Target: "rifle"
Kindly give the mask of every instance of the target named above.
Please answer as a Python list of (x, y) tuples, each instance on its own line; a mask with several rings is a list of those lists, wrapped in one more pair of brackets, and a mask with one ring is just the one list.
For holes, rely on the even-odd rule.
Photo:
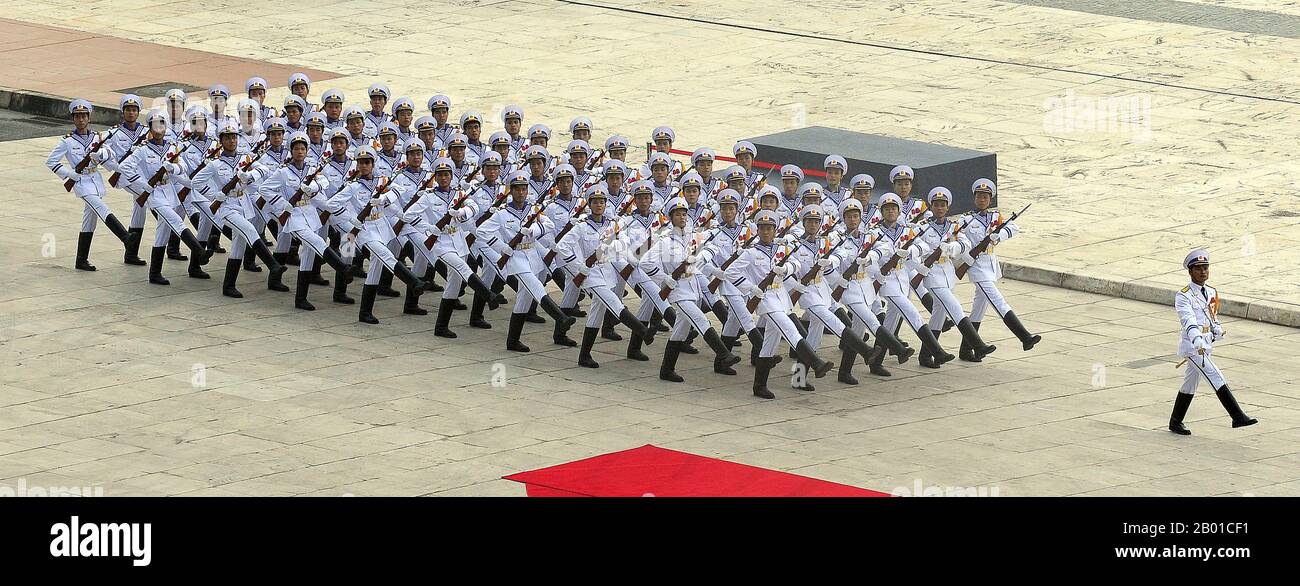
[[(479, 227), (495, 214), (494, 213), (504, 204), (509, 194), (508, 190), (499, 193), (487, 210), (475, 221), (475, 228)], [(472, 232), (466, 235), (466, 243), (468, 247), (476, 241), (476, 233)]]
[[(129, 156), (133, 149), (142, 144), (147, 138), (150, 132), (146, 132), (138, 136), (136, 140), (116, 162), (119, 166)], [(116, 187), (120, 179), (120, 170), (113, 172), (110, 176), (108, 181), (111, 186)], [(183, 140), (188, 137), (189, 132), (187, 130), (181, 138)]]
[[(1013, 221), (1029, 208), (1032, 203), (1026, 206), (1006, 220), (998, 223), (996, 227), (988, 232), (984, 238), (972, 249), (969, 255), (972, 260), (976, 259), (981, 253), (982, 255), (991, 243), (991, 235), (999, 230), (1008, 223)], [(956, 268), (956, 275), (958, 279), (963, 278), (969, 269), (969, 265), (964, 263)]]
[[(747, 248), (759, 237), (756, 230), (745, 242), (736, 248), (732, 255), (723, 264), (719, 266), (720, 270), (724, 271), (736, 261), (745, 248)], [(708, 288), (711, 293), (716, 293), (723, 281), (716, 277), (709, 283)], [(779, 232), (775, 238), (780, 238), (786, 235), (795, 222), (790, 222)], [(754, 212), (751, 212), (750, 218), (754, 218), (761, 209), (756, 208)], [(828, 225), (833, 225), (833, 223), (828, 223)]]
[[(623, 280), (626, 281), (637, 267), (640, 262), (628, 262), (624, 268), (620, 271), (620, 275)], [(646, 240), (642, 243), (640, 247), (648, 251), (653, 241), (654, 235), (654, 231), (648, 231)]]
[[(327, 163), (321, 160), (315, 170), (307, 176), (297, 189), (293, 195), (289, 198), (288, 202), (290, 209), (284, 211), (278, 218), (279, 223), (281, 227), (286, 225), (291, 215), (292, 207), (296, 206), (304, 195), (303, 186), (310, 184), (317, 176), (326, 167)], [(351, 175), (355, 177), (355, 169)], [(261, 196), (258, 201), (262, 201)]]
[[(675, 280), (681, 279), (688, 267), (688, 263), (685, 258), (679, 264), (671, 273), (671, 278)], [(708, 239), (694, 247), (690, 254), (694, 254), (709, 244), (721, 231), (714, 232)], [(659, 293), (661, 299), (666, 300), (671, 293), (672, 288), (663, 285)], [(710, 210), (710, 217), (712, 213)]]
[[(907, 241), (902, 247), (896, 250), (889, 260), (882, 264), (880, 271), (881, 277), (888, 276), (892, 271), (903, 258), (900, 253), (908, 250), (916, 241), (920, 240), (922, 235), (935, 225), (931, 222), (923, 231)], [(874, 291), (878, 292), (883, 284), (876, 280), (873, 284)]]
[(379, 186), (372, 195), (370, 199), (358, 214), (356, 218), (356, 224), (349, 233), (354, 237), (358, 235), (367, 218), (373, 210), (373, 200), (383, 195), (391, 185), (391, 180), (387, 178), (381, 178)]
[[(772, 285), (776, 277), (776, 269), (784, 266), (793, 255), (788, 252), (772, 269), (764, 279), (760, 282), (758, 286), (765, 291)], [(749, 300), (746, 305), (747, 310), (751, 313), (755, 311), (764, 296), (760, 295)]]
[[(148, 187), (152, 188), (161, 182), (166, 170), (166, 165), (175, 162), (183, 151), (185, 147), (180, 147), (178, 142), (177, 149), (170, 156), (166, 157), (155, 173), (150, 178), (147, 183)], [(137, 205), (144, 206), (150, 194), (150, 190), (145, 190), (135, 200)]]
[[(924, 262), (924, 267), (929, 268), (933, 266), (938, 260), (942, 252), (940, 247), (936, 246), (934, 250), (927, 257)], [(914, 290), (921, 285), (925, 276), (918, 272), (910, 281), (911, 286)], [(972, 218), (959, 226), (954, 234), (954, 238), (974, 219)], [(940, 242), (947, 242), (946, 237)]]
[[(250, 153), (249, 155), (245, 155), (244, 160), (239, 163), (236, 168), (234, 173), (231, 178), (221, 189), (222, 193), (228, 195), (230, 191), (234, 189), (239, 180), (238, 172), (248, 168), (253, 163), (253, 158)], [(216, 200), (211, 203), (209, 208), (212, 214), (216, 214), (224, 202), (224, 200)]]
[[(801, 285), (806, 286), (822, 271), (815, 266), (805, 274), (800, 280)], [(830, 246), (826, 252), (819, 256), (818, 260), (828, 258), (834, 251), (845, 240), (841, 239), (840, 241)], [(792, 303), (796, 303), (802, 294), (800, 291), (792, 291), (790, 294)]]
[[(545, 209), (544, 205), (538, 204), (538, 210), (523, 224), (522, 228), (526, 229), (531, 227), (543, 214)], [(496, 263), (499, 270), (504, 270), (507, 263), (513, 255), (513, 253), (502, 254)], [(520, 245), (524, 236), (522, 231), (516, 234), (508, 244), (512, 251)]]
[[(440, 220), (434, 225), (440, 233), (430, 234), (425, 241), (425, 248), (432, 250), (438, 239), (441, 232), (452, 219), (452, 213), (460, 208), (469, 197), (469, 193), (465, 192), (461, 192), (461, 196), (454, 201)], [(398, 225), (404, 225), (400, 219)]]
[(599, 149), (597, 156), (590, 158), (586, 166), (586, 170), (590, 171), (600, 164), (601, 160), (605, 157), (606, 153), (605, 149)]
[(409, 201), (404, 205), (402, 210), (403, 218), (399, 218), (393, 227), (395, 233), (400, 233), (406, 224), (404, 217), (405, 213), (419, 200), (425, 190), (430, 189), (433, 185), (435, 181), (435, 174), (430, 172), (428, 177), (414, 193)]
[[(188, 178), (193, 179), (210, 161), (215, 159), (222, 150), (219, 143), (211, 148), (205, 156), (203, 162), (198, 165), (189, 173)], [(184, 202), (191, 190), (190, 186), (185, 186), (178, 192), (178, 196), (181, 202)]]
[[(571, 221), (556, 235), (554, 239), (557, 244), (567, 235), (576, 224), (575, 219), (585, 208), (588, 203), (584, 200), (571, 212), (570, 217)], [(558, 252), (551, 249), (543, 259), (545, 265), (550, 266)]]
[[(97, 152), (120, 127), (114, 127), (107, 135), (95, 142), (83, 157), (81, 161), (75, 166), (74, 170), (79, 176), (91, 161), (91, 154)], [(65, 190), (71, 192), (77, 181), (70, 178), (64, 181)]]
[[(853, 279), (854, 275), (859, 271), (855, 261), (842, 272), (841, 276), (845, 283)], [(879, 239), (879, 235), (870, 241), (864, 248), (857, 258), (863, 258), (867, 257)], [(832, 298), (838, 302), (845, 290), (845, 285), (841, 283), (832, 293)]]

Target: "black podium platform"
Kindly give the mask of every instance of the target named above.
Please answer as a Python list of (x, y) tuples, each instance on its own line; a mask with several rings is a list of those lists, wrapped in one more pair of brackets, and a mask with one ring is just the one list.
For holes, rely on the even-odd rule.
[[(757, 160), (779, 165), (794, 164), (806, 169), (822, 170), (825, 157), (832, 153), (845, 157), (849, 167), (844, 182), (860, 172), (870, 174), (876, 181), (875, 197), (893, 190), (887, 174), (895, 165), (906, 164), (916, 172), (913, 190), (913, 197), (923, 197), (935, 186), (945, 186), (954, 194), (953, 213), (967, 211), (973, 207), (970, 187), (975, 180), (984, 177), (997, 182), (996, 154), (935, 144), (861, 133), (832, 128), (813, 126), (747, 139), (758, 148)], [(779, 171), (771, 170), (769, 183), (779, 186)], [(808, 175), (807, 180), (816, 180), (824, 184), (824, 177)]]

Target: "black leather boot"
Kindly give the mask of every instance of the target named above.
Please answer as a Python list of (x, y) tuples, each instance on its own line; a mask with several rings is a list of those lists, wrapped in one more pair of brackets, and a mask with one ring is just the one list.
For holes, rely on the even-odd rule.
[(168, 240), (167, 248), (166, 250), (167, 258), (173, 260), (188, 260), (188, 257), (180, 251), (180, 238), (174, 233), (172, 233)]
[(712, 304), (711, 308), (713, 312), (718, 318), (720, 324), (725, 325), (729, 317), (729, 309), (726, 303), (722, 300), (718, 300)]
[(804, 338), (796, 346), (795, 351), (801, 363), (810, 367), (815, 374), (816, 378), (822, 378), (834, 365), (827, 361), (821, 359), (817, 356), (816, 352)]
[(337, 272), (334, 282), (334, 288), (332, 298), (334, 302), (342, 304), (355, 304), (355, 299), (347, 295), (347, 285), (351, 278), (350, 267)]
[(1191, 435), (1191, 432), (1183, 424), (1183, 420), (1187, 412), (1194, 394), (1178, 392), (1168, 427), (1171, 432), (1181, 435)]
[[(309, 275), (309, 279), (312, 285), (329, 286), (331, 282), (321, 276), (323, 262), (315, 262)], [(283, 260), (280, 264), (284, 264)], [(288, 255), (286, 254), (286, 260)]]
[(429, 311), (419, 306), (419, 298), (422, 290), (422, 286), (412, 286), (408, 285), (406, 289), (406, 295), (404, 305), (403, 313), (413, 315), (427, 315)]
[(484, 294), (476, 291), (473, 296), (470, 315), (469, 326), (480, 329), (491, 329), (491, 324), (484, 319), (484, 310), (487, 304), (488, 298), (492, 293)]
[(644, 323), (636, 319), (634, 315), (625, 307), (618, 316), (618, 320), (629, 328), (632, 336), (641, 338), (644, 344), (650, 344), (653, 340), (653, 336), (654, 332), (647, 327)]
[(88, 256), (93, 236), (93, 232), (79, 232), (75, 266), (76, 270), (93, 271), (98, 269), (88, 261)]
[[(408, 287), (419, 288), (423, 288), (423, 282), (404, 264), (399, 262), (395, 264), (393, 273), (385, 273), (389, 278), (390, 285), (394, 275)], [(382, 290), (383, 286), (381, 282), (380, 289), (380, 294), (383, 294)]]
[(530, 348), (521, 342), (520, 339), (525, 321), (525, 314), (521, 313), (512, 313), (510, 319), (507, 337), (506, 346), (507, 350), (518, 352), (530, 352)]
[(1246, 415), (1242, 409), (1241, 409), (1227, 385), (1225, 384), (1215, 391), (1221, 403), (1232, 419), (1232, 427), (1235, 428), (1256, 424), (1257, 420)]
[(963, 347), (969, 346), (977, 361), (997, 350), (995, 346), (985, 344), (980, 337), (974, 324), (966, 317), (961, 320), (956, 326), (961, 334)]
[[(350, 267), (342, 258), (339, 254), (336, 249), (330, 248), (326, 248), (322, 256), (325, 262), (338, 273), (340, 273), (346, 284), (352, 280), (350, 273)], [(319, 284), (314, 281), (312, 284)], [(319, 267), (319, 263), (317, 263), (316, 267)]]
[(539, 304), (557, 324), (562, 324), (565, 331), (575, 323), (575, 318), (564, 314), (555, 302), (548, 296), (541, 297)]
[(714, 328), (711, 327), (704, 332), (703, 337), (708, 345), (715, 353), (714, 366), (714, 372), (726, 375), (735, 375), (737, 372), (731, 367), (739, 362), (740, 358), (731, 352), (729, 347), (724, 343), (722, 339)]
[[(257, 252), (251, 249), (256, 245), (251, 245), (245, 252), (243, 262), (243, 270), (253, 273), (257, 273), (262, 271), (261, 267), (256, 262), (257, 256)], [(265, 247), (265, 244), (259, 239), (255, 244)]]
[[(571, 321), (567, 325), (563, 322), (557, 320), (554, 327), (553, 338), (553, 342), (558, 345), (569, 347), (577, 346), (577, 342), (576, 342), (567, 336), (567, 332), (573, 322)], [(574, 318), (570, 317), (569, 319), (571, 320)]]
[[(959, 350), (959, 360), (969, 362), (982, 362), (982, 358), (976, 356), (968, 338), (963, 337)], [(978, 330), (981, 322), (972, 322), (973, 327)]]
[(928, 326), (923, 326), (917, 333), (918, 337), (925, 348), (927, 346), (935, 364), (940, 365), (955, 359), (955, 356), (946, 352), (939, 344), (934, 332), (929, 329)]
[(578, 365), (589, 368), (599, 368), (600, 365), (592, 358), (591, 354), (595, 341), (600, 329), (599, 327), (589, 327), (584, 329), (583, 336), (580, 347), (580, 352), (578, 358)]
[[(282, 283), (282, 274), (270, 273), (268, 276), (268, 289), (274, 291), (286, 292), (290, 289)], [(272, 253), (275, 260), (283, 265), (287, 262), (287, 254), (277, 253)], [(307, 273), (309, 283), (310, 271), (299, 271), (298, 275), (300, 282), (303, 278), (303, 272)], [(247, 271), (247, 263), (245, 268)]]
[[(377, 295), (387, 297), (400, 297), (401, 293), (393, 288), (392, 285), (394, 279), (394, 275), (393, 271), (383, 270), (377, 289)], [(397, 270), (396, 267), (406, 267), (403, 263), (399, 262), (394, 265), (394, 270)], [(372, 259), (372, 262), (380, 262), (380, 261)]]
[(680, 353), (680, 349), (684, 342), (673, 341), (669, 340), (666, 344), (659, 374), (659, 379), (674, 382), (683, 382), (685, 379), (675, 372), (675, 367)]
[(188, 228), (183, 230), (179, 236), (180, 240), (189, 248), (192, 266), (199, 266), (208, 264), (211, 254), (204, 246), (202, 242)]
[(144, 228), (128, 228), (129, 237), (125, 247), (124, 259), (124, 263), (129, 265), (142, 266), (148, 263), (138, 256), (139, 249)]
[[(891, 372), (883, 367), (883, 360), (888, 352), (880, 351), (875, 354), (873, 359), (867, 362), (871, 374), (876, 376), (887, 377), (892, 376)], [(880, 335), (881, 332), (888, 333), (887, 329), (882, 326), (878, 331), (876, 341), (876, 345), (883, 350), (886, 346), (885, 342)], [(906, 349), (910, 352), (912, 349)]]
[(1002, 319), (1010, 331), (1022, 342), (1023, 351), (1029, 351), (1041, 340), (1041, 336), (1032, 334), (1025, 327), (1014, 313), (1009, 311)]
[(165, 247), (153, 247), (151, 250), (149, 265), (149, 283), (160, 285), (170, 285), (169, 281), (162, 276), (161, 270), (165, 253)]
[(211, 254), (218, 253), (225, 253), (228, 251), (220, 246), (220, 240), (221, 232), (214, 227), (211, 232), (207, 240), (206, 250)]
[(615, 327), (619, 320), (609, 312), (606, 312), (601, 330), (601, 337), (607, 340), (616, 341), (620, 341), (623, 339), (621, 335), (616, 332)]
[[(883, 326), (876, 331), (877, 343), (890, 350), (897, 358), (899, 364), (905, 363), (916, 351), (900, 341), (896, 336)], [(877, 362), (883, 361), (883, 354)], [(872, 368), (873, 375), (876, 369)], [(881, 376), (889, 376), (887, 373)]]
[(775, 399), (774, 395), (767, 387), (767, 385), (771, 370), (777, 362), (772, 358), (758, 358), (755, 364), (755, 371), (752, 391), (754, 396), (766, 399)]
[(681, 348), (681, 352), (684, 354), (699, 354), (699, 350), (692, 346), (693, 341), (698, 337), (697, 332), (692, 328), (688, 333), (688, 335)]
[(236, 287), (237, 280), (239, 272), (242, 266), (242, 260), (238, 259), (228, 259), (226, 265), (226, 271), (223, 280), (223, 284), (222, 295), (234, 298), (243, 298), (242, 294)]
[[(641, 350), (643, 344), (645, 340), (643, 336), (632, 335), (629, 339), (629, 343), (626, 355), (629, 359), (640, 361), (648, 361), (649, 359)], [(649, 328), (648, 324), (641, 322), (637, 322), (643, 324), (650, 336), (653, 335), (653, 329)]]
[(378, 285), (371, 285), (367, 284), (363, 285), (361, 302), (359, 306), (359, 313), (358, 321), (369, 324), (378, 324), (379, 320), (373, 315), (373, 309), (378, 290)]
[[(104, 220), (105, 226), (121, 241), (124, 246), (128, 244), (130, 237), (129, 232), (113, 214), (108, 214)], [(171, 236), (175, 239), (175, 233)]]
[[(923, 343), (920, 352), (918, 361), (919, 361), (920, 366), (932, 369), (938, 369), (941, 365), (936, 362), (936, 356), (933, 352), (929, 344)], [(933, 331), (929, 330), (928, 327), (923, 327), (923, 331), (932, 332), (933, 336)], [(924, 343), (924, 338), (921, 339)]]
[(449, 327), (450, 320), (453, 314), (455, 301), (441, 298), (435, 325), (435, 336), (452, 339), (459, 337)]
[(251, 247), (253, 253), (267, 265), (270, 277), (282, 278), (283, 273), (287, 270), (286, 266), (278, 262), (272, 255), (271, 250), (260, 240), (256, 240)]
[(852, 350), (842, 350), (842, 357), (837, 380), (842, 383), (853, 386), (859, 384), (859, 381), (853, 376), (852, 371), (858, 355), (858, 353)]
[(295, 291), (295, 308), (310, 311), (315, 310), (315, 306), (308, 301), (307, 296), (311, 284), (310, 277), (310, 271), (306, 271), (298, 270)]
[(759, 356), (763, 342), (763, 333), (760, 328), (756, 327), (745, 333), (751, 345), (750, 358), (750, 363), (753, 367), (758, 365)]
[(537, 311), (539, 303), (535, 300), (530, 306), (528, 310), (524, 315), (527, 323), (543, 324), (547, 321), (536, 313)]

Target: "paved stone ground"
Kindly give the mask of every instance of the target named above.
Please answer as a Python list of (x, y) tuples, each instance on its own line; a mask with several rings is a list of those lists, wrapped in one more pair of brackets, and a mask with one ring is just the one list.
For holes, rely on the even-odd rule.
[[(94, 275), (71, 270), (79, 206), (41, 165), (52, 138), (0, 142), (0, 311), (5, 365), (0, 385), (0, 485), (104, 486), (106, 494), (523, 494), (501, 475), (649, 443), (886, 491), (899, 486), (998, 486), (1002, 494), (1296, 494), (1300, 490), (1298, 330), (1228, 319), (1229, 336), (1217, 354), (1239, 398), (1261, 425), (1234, 431), (1210, 394), (1195, 400), (1189, 439), (1162, 431), (1181, 372), (1172, 369), (1176, 324), (1171, 308), (1009, 281), (1003, 285), (1020, 315), (1047, 338), (1034, 352), (1021, 354), (995, 322), (984, 330), (1004, 347), (984, 364), (922, 373), (910, 362), (892, 380), (845, 388), (826, 378), (813, 395), (779, 388), (777, 402), (756, 402), (748, 394), (749, 369), (736, 378), (715, 376), (701, 358), (685, 358), (687, 385), (661, 383), (652, 364), (621, 361), (611, 343), (599, 346), (604, 369), (573, 368), (574, 350), (551, 347), (544, 331), (530, 327), (531, 356), (502, 352), (503, 311), (490, 333), (461, 327), (455, 344), (431, 336), (432, 318), (400, 317), (397, 301), (382, 302), (378, 328), (355, 324), (355, 308), (331, 307), (317, 290), (319, 312), (303, 314), (244, 274), (246, 299), (234, 303), (218, 295), (216, 283), (174, 278), (171, 288), (149, 287), (143, 269), (123, 266), (106, 231), (97, 240)], [(278, 11), (225, 3), (32, 3), (13, 8), (11, 18), (267, 61), (299, 63), (344, 74), (330, 83), (357, 97), (376, 78), (420, 102), (436, 91), (452, 95), (456, 113), (472, 107), (493, 116), (506, 102), (524, 104), (527, 119), (560, 128), (577, 112), (592, 112), (599, 138), (615, 130), (635, 139), (665, 121), (677, 127), (681, 145), (726, 148), (735, 137), (768, 133), (806, 122), (997, 151), (1005, 203), (1038, 202), (1022, 236), (998, 248), (1011, 259), (1085, 273), (1181, 286), (1177, 262), (1191, 245), (1209, 245), (1218, 260), (1214, 280), (1225, 296), (1296, 303), (1297, 169), (1290, 156), (1299, 90), (1290, 71), (1297, 40), (994, 2), (863, 3), (835, 9), (776, 1), (762, 14), (719, 2), (624, 3), (637, 10), (788, 29), (877, 43), (875, 47), (801, 38), (560, 2), (453, 2), (440, 9), (441, 28), (430, 32), (424, 19), (388, 19), (338, 28), (355, 3), (324, 3), (297, 25)], [(1149, 96), (1152, 132), (1075, 132), (1045, 127), (1045, 99)], [(453, 39), (475, 38), (476, 60), (432, 68)], [(429, 14), (428, 5), (392, 1), (391, 14)], [(1010, 61), (1123, 77), (1119, 79), (1011, 65)], [(505, 386), (489, 384), (495, 368), (504, 368)], [(495, 31), (509, 31), (510, 43), (493, 43)], [(119, 191), (110, 203), (124, 211), (128, 201)], [(985, 58), (981, 61), (928, 54), (916, 50)], [(1260, 11), (1268, 5), (1217, 3)], [(41, 256), (52, 237), (56, 254)]]

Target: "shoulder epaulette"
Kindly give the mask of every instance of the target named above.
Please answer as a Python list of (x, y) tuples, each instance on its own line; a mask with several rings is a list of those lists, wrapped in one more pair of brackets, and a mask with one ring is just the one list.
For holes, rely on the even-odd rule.
[(1181, 289), (1181, 292), (1185, 293), (1189, 291), (1190, 289), (1190, 284), (1189, 286), (1185, 286), (1185, 287)]

